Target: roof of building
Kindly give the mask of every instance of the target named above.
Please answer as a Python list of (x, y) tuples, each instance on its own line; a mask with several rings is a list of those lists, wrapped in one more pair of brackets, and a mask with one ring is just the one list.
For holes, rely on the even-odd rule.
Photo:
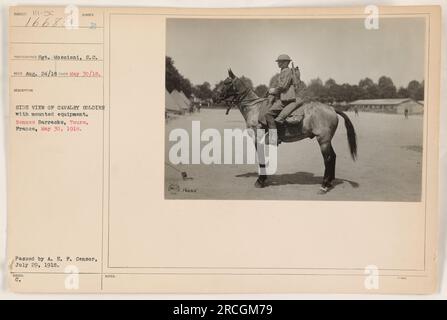
[(191, 102), (186, 96), (183, 92), (184, 91), (180, 91), (180, 94), (182, 98), (187, 105), (190, 105)]
[(181, 107), (175, 100), (167, 90), (165, 90), (165, 108), (170, 111), (174, 111), (178, 112), (182, 111), (182, 109)]
[(174, 89), (171, 93), (171, 95), (175, 101), (181, 108), (185, 109), (189, 109), (189, 107), (186, 103), (181, 95), (178, 91)]
[(404, 102), (410, 101), (413, 99), (407, 98), (401, 98), (399, 99), (362, 99), (351, 102), (350, 105), (398, 105)]

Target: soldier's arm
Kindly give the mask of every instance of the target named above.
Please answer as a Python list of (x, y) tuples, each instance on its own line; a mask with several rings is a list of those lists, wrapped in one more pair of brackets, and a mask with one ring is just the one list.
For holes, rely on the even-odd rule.
[(278, 93), (280, 93), (288, 90), (290, 86), (292, 83), (292, 77), (293, 77), (291, 69), (287, 69), (287, 70), (284, 74), (279, 77), (279, 82), (277, 88), (276, 88)]

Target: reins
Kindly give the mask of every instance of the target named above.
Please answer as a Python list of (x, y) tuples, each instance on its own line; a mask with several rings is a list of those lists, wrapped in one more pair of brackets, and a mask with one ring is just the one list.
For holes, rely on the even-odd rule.
[[(243, 86), (247, 89), (245, 91), (241, 93), (237, 93), (232, 96), (233, 97), (231, 101), (225, 100), (226, 105), (227, 103), (226, 115), (228, 115), (230, 110), (233, 106), (238, 105), (240, 109), (241, 108), (245, 105), (249, 104), (249, 103), (257, 100), (261, 98), (258, 97), (247, 101), (244, 101), (244, 100), (252, 90), (251, 88), (245, 86), (245, 84), (241, 81)], [(232, 84), (233, 86), (234, 82), (237, 78), (233, 80)], [(241, 103), (244, 102), (244, 104)]]

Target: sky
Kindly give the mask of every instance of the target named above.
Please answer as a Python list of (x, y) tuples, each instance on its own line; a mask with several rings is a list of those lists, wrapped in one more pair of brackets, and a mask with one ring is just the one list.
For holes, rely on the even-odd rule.
[(397, 87), (406, 86), (410, 80), (422, 81), (424, 77), (425, 35), (425, 18), (407, 17), (403, 18), (380, 18), (378, 31), (365, 29), (363, 19), (167, 19), (166, 49), (167, 55), (172, 57), (178, 70), (195, 85), (207, 81), (213, 85), (226, 78), (229, 66), (237, 76), (243, 75), (251, 79), (255, 85), (268, 84), (271, 77), (279, 71), (275, 61), (278, 55), (284, 53), (290, 55), (296, 66), (300, 67), (302, 80), (306, 82), (318, 77), (324, 81), (332, 77), (338, 83), (358, 84), (360, 79), (368, 77), (377, 82), (378, 78), (383, 75), (391, 77)]

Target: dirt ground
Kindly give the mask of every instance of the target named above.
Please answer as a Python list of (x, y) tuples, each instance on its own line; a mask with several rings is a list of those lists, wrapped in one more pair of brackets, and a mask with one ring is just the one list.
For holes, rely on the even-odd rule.
[[(278, 169), (276, 175), (269, 177), (267, 187), (260, 189), (254, 188), (254, 183), (257, 177), (257, 165), (251, 165), (165, 165), (165, 198), (170, 199), (206, 199), (307, 200), (380, 201), (420, 201), (422, 173), (422, 150), (423, 116), (411, 116), (406, 120), (403, 115), (372, 113), (361, 113), (356, 118), (353, 112), (347, 112), (356, 130), (358, 146), (358, 159), (354, 162), (350, 156), (343, 119), (339, 116), (339, 124), (333, 140), (333, 146), (337, 155), (336, 176), (333, 190), (323, 195), (318, 194), (324, 170), (323, 161), (317, 141), (308, 139), (298, 142), (280, 144), (278, 152)], [(215, 128), (222, 132), (226, 128), (246, 128), (243, 118), (238, 110), (234, 109), (226, 117), (224, 109), (215, 110), (203, 109), (199, 113), (177, 117), (168, 121), (166, 125), (166, 159), (168, 163), (169, 148), (175, 143), (168, 140), (169, 132), (175, 128), (183, 128), (191, 133), (191, 121), (200, 120), (201, 131), (207, 128)], [(188, 178), (182, 179), (180, 171), (186, 172)]]

